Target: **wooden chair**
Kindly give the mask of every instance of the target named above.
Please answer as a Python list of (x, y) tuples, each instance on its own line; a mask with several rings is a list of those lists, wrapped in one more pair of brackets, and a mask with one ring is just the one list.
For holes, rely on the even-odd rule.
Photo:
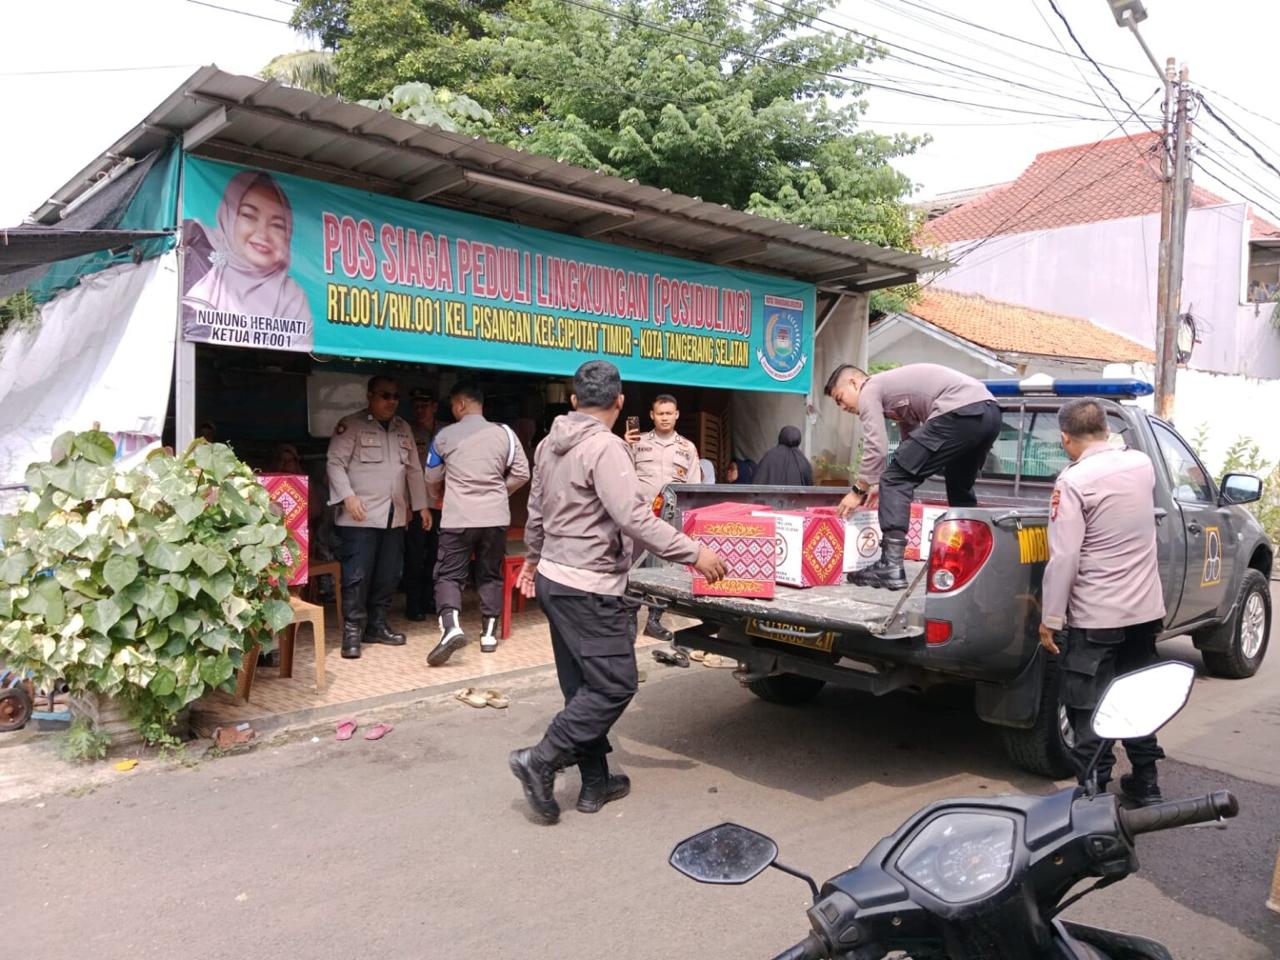
[(309, 565), (308, 581), (304, 589), (306, 599), (312, 603), (317, 602), (318, 592), (318, 578), (323, 575), (332, 575), (334, 582), (334, 593), (337, 617), (340, 619), (342, 615), (342, 581), (341, 564), (337, 560), (317, 562), (313, 560)]
[[(293, 622), (276, 637), (280, 654), (280, 676), (285, 679), (292, 676), (294, 645), (298, 628), (302, 624), (309, 624), (312, 630), (315, 650), (316, 691), (322, 692), (325, 681), (325, 635), (323, 607), (306, 602), (291, 594), (289, 599), (293, 614)], [(249, 700), (258, 665), (260, 646), (255, 644), (244, 653), (242, 667), (237, 671), (236, 697), (245, 701)]]

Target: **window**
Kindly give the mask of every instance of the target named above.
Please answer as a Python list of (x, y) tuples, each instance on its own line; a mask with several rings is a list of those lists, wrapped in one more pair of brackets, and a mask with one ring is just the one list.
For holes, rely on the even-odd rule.
[(1189, 447), (1164, 423), (1153, 418), (1150, 422), (1162, 456), (1170, 475), (1175, 499), (1188, 502), (1213, 503), (1215, 499), (1214, 487), (1207, 473)]
[[(1062, 447), (1057, 410), (1005, 409), (1001, 430), (983, 468), (982, 476), (987, 478), (1012, 479), (1019, 471), (1023, 480), (1036, 481), (1053, 481), (1070, 460)], [(1128, 428), (1119, 416), (1109, 412), (1107, 416), (1114, 443), (1122, 448), (1128, 445), (1123, 442)], [(1020, 472), (1018, 468), (1019, 436), (1022, 444)]]

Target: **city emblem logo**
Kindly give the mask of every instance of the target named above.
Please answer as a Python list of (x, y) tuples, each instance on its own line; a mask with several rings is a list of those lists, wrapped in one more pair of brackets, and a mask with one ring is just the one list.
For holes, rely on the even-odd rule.
[(765, 296), (765, 324), (763, 348), (756, 351), (757, 359), (761, 366), (772, 379), (783, 382), (793, 380), (807, 364), (808, 356), (804, 352), (803, 334), (804, 302), (800, 300), (771, 296)]

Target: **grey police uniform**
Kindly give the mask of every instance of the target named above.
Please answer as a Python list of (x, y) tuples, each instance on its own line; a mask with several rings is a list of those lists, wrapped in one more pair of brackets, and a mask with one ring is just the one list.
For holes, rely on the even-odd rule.
[[(702, 482), (700, 461), (696, 444), (675, 432), (663, 439), (655, 430), (644, 432), (636, 443), (629, 446), (638, 488), (650, 505), (668, 484), (681, 483), (696, 484)], [(650, 604), (647, 622), (647, 632), (662, 639), (670, 640), (669, 631), (661, 624), (663, 605)], [(644, 557), (642, 564), (651, 567), (661, 561), (651, 554)]]
[[(1158, 565), (1154, 497), (1154, 470), (1150, 459), (1140, 451), (1115, 449), (1102, 442), (1092, 445), (1060, 474), (1051, 497), (1049, 531), (1050, 559), (1042, 582), (1042, 624), (1056, 631), (1066, 630), (1062, 660), (1062, 701), (1069, 711), (1075, 733), (1073, 756), (1081, 776), (1099, 744), (1092, 731), (1092, 714), (1105, 688), (1115, 676), (1152, 663), (1165, 609)], [(1123, 742), (1133, 768), (1151, 767), (1164, 756), (1154, 735)], [(1114, 755), (1108, 750), (1097, 766), (1099, 783), (1107, 783), (1114, 765)]]
[[(427, 504), (425, 484), (410, 425), (396, 415), (384, 427), (367, 409), (340, 419), (329, 442), (327, 470), (331, 505), (338, 505), (336, 524), (338, 529), (343, 577), (344, 621), (348, 626), (365, 624), (367, 637), (386, 625), (394, 589), (402, 570), (405, 526)], [(362, 501), (367, 515), (364, 520), (356, 520), (341, 504), (352, 494)]]

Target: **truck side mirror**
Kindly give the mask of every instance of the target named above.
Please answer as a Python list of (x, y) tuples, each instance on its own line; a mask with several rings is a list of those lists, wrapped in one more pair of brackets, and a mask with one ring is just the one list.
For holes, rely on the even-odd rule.
[(1220, 487), (1220, 500), (1223, 505), (1237, 505), (1251, 503), (1260, 499), (1263, 486), (1262, 480), (1253, 475), (1240, 473), (1228, 473), (1222, 479)]

